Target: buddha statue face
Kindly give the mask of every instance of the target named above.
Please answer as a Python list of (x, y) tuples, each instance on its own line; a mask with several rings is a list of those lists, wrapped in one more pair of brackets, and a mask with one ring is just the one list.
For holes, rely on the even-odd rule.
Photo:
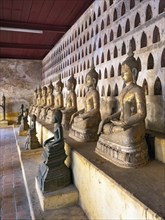
[(133, 77), (132, 72), (130, 68), (127, 64), (123, 64), (121, 70), (121, 74), (123, 79), (125, 83), (133, 82)]
[(92, 78), (93, 77), (88, 74), (87, 75), (86, 78), (86, 86), (89, 88), (94, 86), (95, 84), (95, 80), (96, 79)]
[(68, 81), (67, 85), (67, 89), (68, 91), (72, 90), (73, 86), (72, 83)]
[(61, 92), (61, 87), (58, 85), (56, 85), (55, 90), (57, 93)]

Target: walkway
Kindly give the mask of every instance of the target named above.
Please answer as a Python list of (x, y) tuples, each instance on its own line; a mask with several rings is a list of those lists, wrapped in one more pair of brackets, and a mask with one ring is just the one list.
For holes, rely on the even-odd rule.
[(3, 220), (29, 220), (31, 219), (30, 214), (29, 207), (24, 184), (19, 158), (15, 141), (15, 139), (12, 126), (8, 128), (0, 128), (0, 208), (1, 206), (0, 215), (0, 219)]

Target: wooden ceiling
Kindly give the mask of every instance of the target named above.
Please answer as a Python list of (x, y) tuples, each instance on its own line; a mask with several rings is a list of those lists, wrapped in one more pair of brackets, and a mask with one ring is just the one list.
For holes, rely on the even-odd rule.
[(0, 27), (19, 28), (37, 30), (43, 30), (43, 34), (33, 33), (28, 33), (8, 31), (0, 30), (0, 58), (28, 59), (42, 60), (49, 51), (84, 12), (95, 0), (0, 0)]

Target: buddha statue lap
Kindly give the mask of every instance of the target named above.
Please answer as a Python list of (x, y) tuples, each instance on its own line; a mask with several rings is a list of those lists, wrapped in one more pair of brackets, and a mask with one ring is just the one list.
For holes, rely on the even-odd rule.
[(126, 85), (123, 89), (119, 97), (120, 106), (120, 110), (102, 121), (100, 123), (98, 131), (98, 134), (101, 134), (97, 143), (96, 153), (115, 164), (119, 166), (128, 168), (141, 166), (147, 163), (148, 159), (148, 150), (147, 145), (145, 139), (145, 125), (146, 109), (145, 96), (144, 92), (142, 88), (136, 84), (138, 73), (138, 65), (136, 60), (133, 55), (131, 47), (127, 58), (122, 64), (121, 75)]
[(47, 112), (46, 118), (45, 121), (46, 123), (51, 124), (53, 123), (54, 119), (55, 110), (63, 108), (63, 93), (62, 95), (63, 84), (60, 78), (59, 78), (58, 82), (56, 84), (55, 88), (55, 92), (56, 92), (54, 96), (54, 105), (52, 107), (51, 106)]
[(90, 71), (87, 73), (86, 78), (86, 85), (88, 89), (88, 90), (85, 96), (85, 108), (73, 114), (70, 121), (71, 127), (69, 131), (69, 136), (78, 141), (83, 142), (95, 141), (98, 139), (97, 132), (98, 126), (101, 119), (100, 114), (100, 103), (99, 94), (97, 90), (96, 89), (98, 78), (98, 73), (96, 72), (94, 67), (92, 67)]
[(62, 120), (62, 125), (64, 129), (69, 130), (69, 125), (71, 117), (77, 110), (77, 105), (75, 89), (76, 85), (76, 80), (73, 75), (68, 79), (67, 87), (68, 93), (68, 94), (65, 101), (65, 107), (61, 110), (63, 115)]

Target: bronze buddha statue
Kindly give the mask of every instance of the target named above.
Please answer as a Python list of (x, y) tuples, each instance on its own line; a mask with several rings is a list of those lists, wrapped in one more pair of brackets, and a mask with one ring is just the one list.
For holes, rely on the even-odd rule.
[(77, 110), (77, 103), (76, 99), (77, 101), (75, 90), (76, 84), (76, 80), (73, 75), (68, 79), (67, 88), (68, 92), (68, 96), (67, 94), (65, 102), (65, 107), (61, 110), (63, 115), (62, 120), (62, 125), (64, 129), (69, 130), (69, 125), (71, 117)]
[(120, 107), (119, 111), (111, 115), (107, 118), (101, 121), (98, 130), (98, 134), (101, 134), (97, 143), (96, 152), (101, 156), (105, 158), (115, 164), (122, 167), (137, 167), (146, 164), (148, 160), (148, 150), (147, 145), (145, 139), (145, 126), (146, 108), (145, 95), (142, 87), (138, 86), (136, 82), (138, 75), (138, 62), (134, 57), (131, 48), (130, 48), (127, 59), (122, 63), (121, 74), (126, 86), (123, 88), (119, 97)]
[(63, 93), (62, 95), (63, 86), (64, 86), (61, 80), (61, 78), (59, 78), (58, 82), (56, 84), (55, 88), (55, 92), (56, 92), (54, 96), (54, 105), (51, 107), (49, 109), (47, 113), (45, 121), (50, 124), (52, 124), (54, 119), (55, 110), (57, 109), (61, 109), (63, 106)]
[(69, 132), (69, 136), (78, 141), (83, 142), (90, 141), (94, 141), (98, 139), (97, 132), (98, 126), (101, 119), (100, 114), (100, 102), (99, 93), (96, 89), (97, 84), (98, 80), (98, 74), (95, 69), (93, 65), (91, 69), (88, 73), (87, 73), (85, 81), (86, 81), (86, 85), (88, 89), (88, 90), (85, 96), (85, 108), (73, 114), (70, 121), (71, 127)]

